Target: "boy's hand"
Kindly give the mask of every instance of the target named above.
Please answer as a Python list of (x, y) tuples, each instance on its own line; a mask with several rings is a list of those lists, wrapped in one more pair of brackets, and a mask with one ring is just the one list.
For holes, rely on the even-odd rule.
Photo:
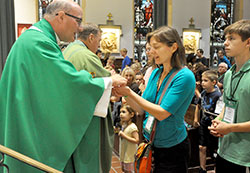
[(231, 125), (222, 121), (218, 120), (213, 120), (213, 122), (214, 126), (217, 126), (215, 127), (209, 127), (209, 130), (214, 130), (218, 133), (224, 136), (225, 135), (226, 135), (231, 132)]
[(227, 134), (231, 132), (230, 124), (228, 124), (220, 120), (216, 119), (212, 121), (212, 123), (211, 127), (208, 127), (208, 130), (209, 128), (211, 134), (214, 136), (218, 137), (222, 137)]

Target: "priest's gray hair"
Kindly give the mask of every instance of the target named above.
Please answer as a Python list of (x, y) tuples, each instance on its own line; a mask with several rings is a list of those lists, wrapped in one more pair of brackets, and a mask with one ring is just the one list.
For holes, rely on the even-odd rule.
[(95, 24), (91, 23), (87, 23), (82, 26), (82, 30), (80, 33), (79, 31), (78, 38), (85, 40), (87, 40), (90, 34), (92, 34), (96, 36), (97, 36), (98, 33), (100, 32), (100, 33), (102, 32), (99, 27)]
[(54, 1), (47, 6), (46, 10), (45, 15), (49, 17), (55, 16), (59, 11), (70, 12), (72, 8), (72, 2), (68, 0), (56, 0)]

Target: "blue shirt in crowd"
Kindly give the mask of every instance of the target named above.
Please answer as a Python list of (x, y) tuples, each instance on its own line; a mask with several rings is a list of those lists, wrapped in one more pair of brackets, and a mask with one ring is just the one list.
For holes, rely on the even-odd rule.
[(226, 56), (223, 56), (223, 59), (219, 58), (218, 62), (218, 66), (221, 62), (225, 62), (228, 66), (228, 69), (231, 68), (231, 64), (229, 60), (228, 60)]
[(131, 65), (131, 61), (129, 57), (127, 55), (122, 62), (121, 72), (126, 66), (130, 66)]

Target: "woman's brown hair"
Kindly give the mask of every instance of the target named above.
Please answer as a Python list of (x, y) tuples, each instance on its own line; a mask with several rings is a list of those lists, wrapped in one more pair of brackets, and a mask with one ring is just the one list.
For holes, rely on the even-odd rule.
[(185, 50), (180, 37), (178, 33), (174, 28), (167, 26), (163, 26), (148, 34), (147, 37), (147, 41), (150, 43), (151, 38), (155, 38), (155, 40), (164, 44), (170, 47), (175, 43), (177, 43), (178, 48), (177, 49), (173, 54), (171, 60), (171, 66), (174, 68), (180, 69), (182, 66), (186, 64)]

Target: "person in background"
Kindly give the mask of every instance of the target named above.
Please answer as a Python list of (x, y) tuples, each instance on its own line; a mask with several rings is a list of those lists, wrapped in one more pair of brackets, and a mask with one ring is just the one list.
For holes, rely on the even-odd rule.
[(120, 112), (121, 126), (122, 126), (120, 130), (116, 130), (121, 139), (120, 148), (120, 159), (122, 167), (122, 171), (125, 173), (133, 173), (135, 168), (134, 167), (135, 156), (137, 148), (139, 142), (139, 138), (138, 129), (135, 123), (136, 116), (136, 112), (127, 104), (123, 104), (121, 107)]
[(198, 49), (197, 52), (197, 56), (196, 63), (200, 62), (207, 67), (208, 67), (209, 63), (208, 65), (208, 61), (207, 58), (203, 56), (204, 52), (203, 49)]
[(122, 48), (120, 51), (121, 56), (124, 58), (122, 62), (121, 73), (125, 67), (131, 66), (131, 59), (127, 56), (127, 52), (128, 52), (126, 48)]
[(113, 56), (112, 56), (108, 58), (106, 66), (109, 66), (113, 68), (114, 70), (115, 68), (115, 62), (116, 58)]
[[(214, 114), (216, 106), (217, 101), (221, 95), (221, 94), (217, 89), (216, 91), (215, 85), (217, 84), (218, 76), (216, 71), (210, 70), (208, 70), (202, 73), (202, 82), (201, 84), (203, 88), (203, 91), (201, 92), (199, 100), (197, 105), (196, 106), (195, 114), (194, 119), (194, 127), (196, 127), (200, 126), (199, 129), (199, 145), (200, 167), (200, 173), (205, 173), (206, 171), (206, 162), (207, 150), (209, 150), (211, 156), (213, 156), (213, 153), (216, 151), (218, 143), (218, 138), (215, 137), (210, 134), (208, 128), (211, 124), (213, 119), (215, 118), (215, 114)], [(199, 121), (200, 118), (200, 123)]]
[[(162, 65), (161, 67), (154, 70), (151, 75), (148, 83), (142, 97), (138, 95), (128, 87), (121, 87), (114, 90), (118, 95), (124, 96), (128, 104), (142, 116), (144, 112), (146, 113), (143, 125), (143, 133), (145, 138), (149, 140), (150, 128), (147, 127), (153, 126), (151, 122), (157, 121), (153, 145), (155, 168), (154, 173), (176, 172), (187, 173), (188, 169), (189, 151), (190, 145), (185, 124), (184, 123), (184, 117), (193, 97), (195, 88), (195, 78), (192, 72), (187, 68), (183, 68), (186, 62), (185, 51), (180, 37), (175, 29), (167, 26), (164, 26), (147, 35), (147, 40), (150, 44), (151, 48), (151, 52), (157, 65)], [(157, 104), (170, 77), (175, 72), (176, 74), (171, 81), (163, 97), (160, 105)]]
[(137, 94), (142, 95), (142, 93), (143, 93), (145, 89), (145, 85), (144, 76), (142, 73), (143, 72), (138, 72), (137, 74), (136, 72), (135, 79), (135, 80), (139, 87), (140, 91), (140, 92)]
[(139, 92), (140, 94), (139, 86), (136, 82), (135, 73), (131, 67), (126, 67), (122, 72), (121, 76), (125, 78), (126, 80), (127, 78), (127, 86), (132, 89), (132, 90), (138, 94)]
[(249, 148), (250, 144), (250, 114), (249, 116), (250, 108), (250, 71), (250, 20), (241, 20), (230, 25), (224, 30), (225, 38), (224, 46), (225, 46), (226, 55), (235, 59), (235, 64), (226, 72), (223, 85), (224, 89), (223, 95), (223, 99), (225, 106), (220, 115), (212, 123), (211, 127), (209, 127), (211, 133), (215, 136), (219, 137), (219, 144), (218, 155), (216, 161), (216, 172), (219, 173), (229, 172), (246, 173), (246, 167), (250, 167), (250, 152)]
[(137, 62), (134, 63), (130, 66), (131, 68), (134, 72), (136, 74), (141, 71), (141, 63)]
[(111, 54), (112, 53), (108, 50), (104, 53), (103, 62), (103, 63), (104, 68), (107, 64), (107, 62)]
[[(113, 144), (114, 138), (112, 120), (111, 114), (111, 110), (108, 110), (105, 118), (94, 116), (91, 123), (89, 128), (87, 129), (87, 133), (84, 137), (81, 142), (88, 148), (93, 151), (91, 152), (82, 153), (81, 160), (82, 158), (86, 170), (97, 172), (109, 172), (111, 167), (111, 163)], [(87, 23), (82, 26), (82, 31), (78, 35), (78, 39), (68, 45), (68, 46), (63, 52), (64, 58), (69, 61), (73, 64), (77, 71), (86, 70), (91, 74), (93, 78), (98, 77), (109, 77), (111, 74), (102, 65), (100, 58), (95, 54), (100, 46), (101, 36), (101, 31), (97, 25), (91, 23)], [(96, 141), (92, 143), (87, 141), (92, 141), (94, 135)]]
[(98, 59), (102, 60), (102, 52), (99, 48), (96, 52), (96, 55), (100, 58)]
[(116, 58), (114, 56), (110, 56), (105, 67), (106, 68), (110, 67), (111, 69), (115, 71), (115, 62)]
[[(126, 100), (116, 96), (112, 96), (110, 100), (113, 104), (113, 108), (112, 115), (114, 124), (114, 126), (119, 127), (120, 127), (120, 116), (119, 118), (120, 112), (120, 108), (122, 104), (126, 102)], [(127, 78), (127, 86), (132, 89), (132, 90), (138, 94), (142, 93), (141, 92), (139, 88), (139, 86), (135, 81), (135, 74), (133, 70), (129, 67), (127, 67), (122, 71), (121, 76), (124, 77), (126, 80)]]
[[(126, 80), (118, 75), (105, 78), (93, 78), (89, 73), (84, 70), (78, 72), (70, 62), (64, 59), (63, 55), (57, 42), (57, 38), (66, 42), (72, 42), (75, 38), (75, 34), (82, 30), (81, 24), (82, 20), (82, 9), (76, 2), (65, 0), (56, 0), (49, 4), (43, 19), (35, 24), (18, 38), (12, 47), (7, 59), (0, 81), (0, 138), (1, 144), (7, 147), (63, 172), (88, 172), (85, 168), (81, 153), (94, 152), (86, 145), (82, 145), (81, 141), (87, 133), (94, 116), (101, 116), (97, 112), (93, 113), (100, 98), (105, 98), (102, 92), (107, 91), (107, 101), (109, 100), (112, 80), (113, 86), (126, 85)], [(41, 171), (12, 158), (6, 157), (4, 163), (10, 167), (11, 172), (34, 173), (40, 173)], [(94, 136), (91, 142), (97, 142)], [(0, 167), (0, 172), (3, 172), (2, 167)]]
[(194, 65), (196, 61), (196, 57), (194, 53), (191, 53), (187, 55), (187, 64), (190, 63), (193, 65)]
[(105, 66), (104, 68), (111, 73), (111, 75), (117, 74), (115, 70), (110, 66)]
[(222, 63), (223, 62), (227, 64), (228, 65), (228, 69), (231, 68), (231, 63), (230, 62), (225, 55), (224, 51), (225, 50), (222, 49), (218, 50), (218, 64)]
[(144, 78), (142, 77), (144, 77), (142, 73), (141, 72), (137, 72), (139, 73), (136, 73), (135, 78), (136, 83), (140, 86), (142, 84), (144, 84)]
[(192, 70), (195, 76), (196, 82), (195, 96), (194, 97), (192, 101), (192, 103), (197, 104), (197, 101), (200, 97), (200, 93), (201, 93), (203, 89), (201, 84), (202, 82), (202, 73), (207, 70), (207, 67), (200, 62), (199, 63), (195, 63), (193, 66), (193, 69)]
[(116, 58), (113, 56), (109, 57), (109, 58), (105, 67), (104, 68), (109, 71), (112, 73), (110, 74), (116, 74), (115, 67), (115, 62)]
[(222, 92), (223, 90), (223, 86), (224, 76), (228, 69), (228, 65), (224, 62), (221, 62), (218, 67), (219, 78), (218, 79), (217, 85)]
[(133, 63), (140, 63), (138, 58), (134, 57), (136, 58), (133, 60)]
[(148, 66), (149, 66), (145, 73), (144, 77), (145, 83), (145, 89), (147, 85), (151, 74), (154, 69), (157, 68), (157, 64), (156, 66), (155, 61), (152, 54), (150, 50), (151, 50), (151, 47), (149, 43), (147, 41), (146, 46), (146, 54), (148, 59), (147, 62)]

